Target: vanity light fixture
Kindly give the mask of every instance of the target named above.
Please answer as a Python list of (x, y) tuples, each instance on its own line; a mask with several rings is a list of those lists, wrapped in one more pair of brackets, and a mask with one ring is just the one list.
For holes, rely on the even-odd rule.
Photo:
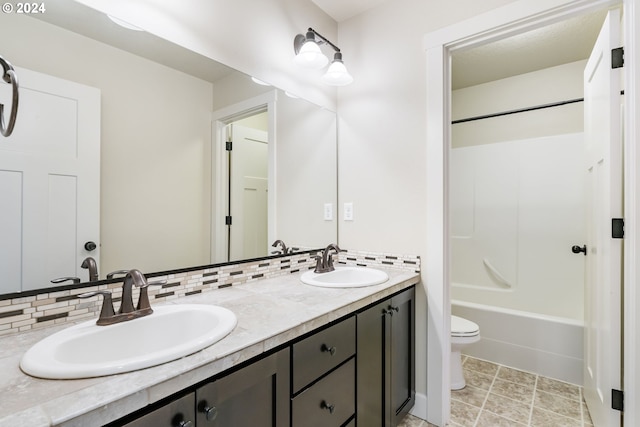
[[(306, 35), (299, 34), (294, 37), (294, 50), (296, 54), (294, 62), (299, 65), (306, 68), (320, 69), (326, 66), (329, 61), (327, 57), (323, 54), (320, 48), (321, 44), (327, 44), (335, 51), (333, 60), (322, 78), (323, 83), (335, 86), (342, 86), (347, 85), (353, 82), (353, 78), (348, 72), (342, 60), (342, 54), (339, 48), (334, 44), (311, 28), (308, 28)], [(315, 40), (317, 35), (319, 40)]]
[(144, 31), (144, 30), (138, 27), (123, 20), (107, 14), (107, 16), (111, 21), (124, 28), (135, 31)]
[(272, 85), (257, 78), (252, 76), (251, 79), (253, 82), (259, 85), (266, 86), (270, 86)]

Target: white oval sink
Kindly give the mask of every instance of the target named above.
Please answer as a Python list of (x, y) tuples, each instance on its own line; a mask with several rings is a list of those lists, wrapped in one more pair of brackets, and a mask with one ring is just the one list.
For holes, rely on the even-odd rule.
[(96, 326), (95, 319), (75, 325), (54, 334), (38, 342), (26, 352), (19, 365), (25, 373), (39, 378), (56, 379), (69, 379), (93, 377), (121, 373), (149, 367), (177, 359), (196, 352), (222, 339), (235, 328), (237, 321), (235, 314), (226, 308), (216, 306), (192, 304), (154, 306), (152, 315), (108, 326)]
[(301, 281), (306, 284), (314, 286), (339, 288), (362, 287), (376, 285), (384, 282), (388, 280), (388, 275), (383, 271), (371, 268), (359, 267), (348, 267), (336, 267), (334, 271), (323, 273), (317, 273), (310, 271), (303, 273), (301, 277)]

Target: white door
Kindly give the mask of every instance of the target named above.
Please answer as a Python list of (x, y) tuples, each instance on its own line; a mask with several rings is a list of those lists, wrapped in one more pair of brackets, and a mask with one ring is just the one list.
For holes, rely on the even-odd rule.
[(229, 260), (234, 260), (268, 256), (267, 227), (267, 197), (266, 190), (267, 182), (268, 160), (267, 154), (268, 146), (266, 132), (233, 123), (232, 128), (233, 142), (230, 165), (230, 214), (232, 221), (230, 228), (230, 237)]
[(268, 249), (267, 232), (267, 188), (268, 182), (267, 178), (244, 176), (243, 195), (243, 222), (242, 226), (243, 234), (243, 258), (252, 258), (263, 257), (267, 255), (266, 250)]
[(585, 286), (585, 325), (584, 388), (585, 398), (595, 427), (613, 427), (621, 425), (621, 413), (611, 408), (611, 389), (621, 390), (621, 338), (622, 240), (612, 238), (611, 231), (612, 218), (621, 218), (623, 212), (622, 189), (623, 176), (622, 165), (620, 69), (611, 69), (611, 48), (619, 47), (620, 33), (620, 15), (618, 10), (609, 12), (584, 71), (585, 99), (585, 138), (587, 153), (588, 191), (586, 279)]
[[(100, 91), (96, 89), (25, 69), (17, 69), (20, 85), (20, 99), (18, 116), (13, 134), (9, 137), (0, 139), (0, 293), (14, 292), (52, 286), (50, 279), (66, 276), (76, 276), (88, 282), (88, 271), (79, 267), (86, 256), (93, 256), (99, 263), (99, 246), (92, 252), (84, 248), (86, 242), (92, 241), (99, 245), (100, 157)], [(0, 86), (0, 102), (8, 104), (7, 84)]]

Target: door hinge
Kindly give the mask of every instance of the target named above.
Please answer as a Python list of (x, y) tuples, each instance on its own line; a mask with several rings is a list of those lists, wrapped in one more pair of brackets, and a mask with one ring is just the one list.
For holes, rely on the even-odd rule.
[(232, 225), (232, 215), (231, 217), (230, 215), (225, 217), (225, 225)]
[(620, 239), (624, 238), (624, 219), (622, 218), (612, 218), (612, 226), (611, 237), (616, 239)]
[(612, 403), (612, 409), (620, 411), (623, 411), (624, 401), (624, 392), (620, 390), (612, 389), (611, 399)]
[(621, 68), (624, 66), (624, 50), (623, 46), (618, 48), (612, 49), (611, 54), (611, 65), (612, 69)]
[(226, 151), (232, 151), (232, 141), (226, 141), (225, 148)]

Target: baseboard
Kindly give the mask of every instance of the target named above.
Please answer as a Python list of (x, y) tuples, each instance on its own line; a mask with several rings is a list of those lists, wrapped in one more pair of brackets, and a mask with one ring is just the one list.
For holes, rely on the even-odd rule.
[(425, 394), (420, 393), (416, 393), (415, 398), (415, 402), (413, 407), (409, 413), (414, 416), (426, 420), (427, 418), (427, 398)]

